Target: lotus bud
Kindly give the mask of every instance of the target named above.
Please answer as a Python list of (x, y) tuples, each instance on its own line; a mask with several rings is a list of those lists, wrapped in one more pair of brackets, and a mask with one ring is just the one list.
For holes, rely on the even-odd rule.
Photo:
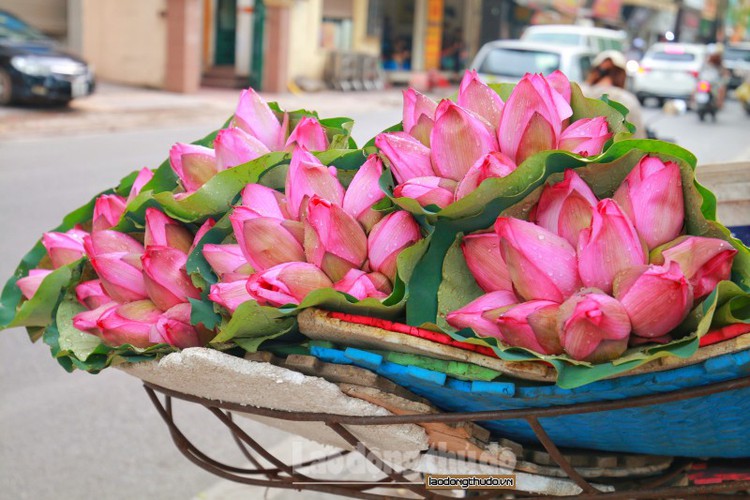
[(547, 82), (542, 75), (526, 74), (516, 86), (505, 104), (498, 131), (499, 149), (519, 165), (527, 158), (538, 152), (556, 149), (562, 130), (563, 121), (572, 116), (572, 110), (564, 97)]
[(335, 282), (343, 279), (349, 270), (353, 268), (360, 269), (367, 258), (367, 236), (358, 222), (341, 207), (314, 195), (310, 200), (308, 207), (308, 214), (304, 224), (305, 232), (304, 248), (307, 261), (314, 264), (320, 268)]
[(580, 231), (590, 226), (594, 207), (598, 204), (598, 200), (587, 184), (571, 169), (566, 169), (564, 175), (564, 180), (553, 185), (547, 185), (542, 192), (535, 213), (535, 222), (546, 229), (564, 238), (575, 248), (577, 247)]
[(597, 288), (607, 293), (611, 293), (615, 275), (624, 270), (636, 266), (644, 265), (647, 261), (647, 256), (638, 234), (630, 220), (623, 212), (615, 201), (611, 199), (604, 199), (598, 203), (592, 214), (591, 227), (580, 231), (578, 246), (578, 252), (579, 272), (585, 286)]
[(517, 294), (525, 300), (549, 300), (560, 303), (581, 288), (582, 284), (579, 276), (575, 250), (566, 240), (543, 228), (532, 223), (513, 218), (499, 217), (495, 224), (495, 230), (500, 239), (501, 251)]
[(100, 331), (100, 336), (106, 345), (115, 346), (129, 344), (138, 348), (145, 348), (153, 344), (150, 338), (151, 329), (155, 325), (162, 313), (157, 306), (148, 300), (140, 300), (106, 309), (99, 318), (97, 325)]
[(190, 318), (192, 309), (190, 303), (183, 303), (174, 306), (163, 313), (152, 327), (150, 334), (150, 341), (154, 343), (166, 343), (181, 349), (192, 347), (198, 347), (202, 345), (196, 328), (191, 324)]
[(100, 230), (92, 233), (84, 237), (83, 244), (86, 253), (90, 258), (105, 254), (114, 253), (140, 254), (144, 252), (144, 246), (132, 237), (127, 234), (112, 230)]
[(413, 89), (409, 88), (403, 92), (403, 130), (407, 133), (421, 142), (426, 146), (429, 146), (429, 137), (434, 124), (434, 117), (437, 105), (434, 101)]
[(615, 193), (614, 198), (633, 222), (640, 235), (651, 249), (675, 239), (681, 232), (684, 221), (684, 204), (681, 175), (678, 164), (671, 162), (662, 162), (658, 157), (645, 156), (628, 175)]
[(309, 151), (325, 151), (329, 145), (325, 130), (321, 125), (319, 121), (313, 117), (306, 116), (301, 119), (290, 135), (286, 143), (285, 148), (291, 150), (295, 145), (303, 147)]
[(246, 260), (255, 271), (261, 271), (281, 263), (288, 262), (305, 261), (305, 255), (303, 246), (304, 236), (304, 227), (302, 223), (296, 221), (257, 216), (252, 210), (240, 206), (235, 208), (233, 212), (229, 217), (236, 238)]
[(375, 140), (375, 144), (389, 160), (392, 172), (398, 184), (413, 178), (431, 176), (435, 175), (430, 158), (430, 149), (416, 139), (404, 132), (380, 133)]
[(363, 300), (370, 297), (380, 299), (384, 299), (391, 293), (392, 289), (390, 282), (382, 273), (367, 273), (361, 270), (352, 268), (347, 273), (341, 280), (335, 283), (334, 289), (352, 296), (359, 300)]
[(158, 246), (167, 246), (181, 251), (187, 254), (190, 250), (193, 240), (193, 236), (189, 230), (183, 225), (172, 219), (156, 208), (147, 208), (145, 216), (145, 226), (144, 243), (146, 247), (157, 245)]
[(464, 236), (461, 246), (468, 267), (478, 284), (485, 292), (502, 291), (513, 291), (513, 286), (508, 269), (502, 255), (499, 237), (494, 233), (473, 234)]
[(259, 140), (271, 151), (280, 151), (283, 149), (285, 130), (274, 113), (265, 101), (252, 89), (248, 89), (241, 92), (240, 99), (234, 117), (234, 125), (238, 127)]
[(269, 149), (259, 140), (238, 127), (230, 127), (219, 131), (216, 136), (214, 142), (217, 170), (221, 171), (249, 162), (269, 153)]
[(72, 320), (73, 326), (80, 331), (101, 337), (101, 331), (98, 325), (98, 321), (106, 311), (117, 308), (120, 305), (115, 302), (110, 302), (93, 309), (84, 311), (75, 315)]
[(615, 299), (594, 289), (588, 289), (573, 295), (560, 306), (558, 318), (560, 337), (564, 349), (573, 359), (598, 363), (612, 360), (620, 357), (627, 347), (631, 328), (630, 320), (627, 312), (623, 306)]
[(241, 250), (240, 245), (234, 244), (207, 244), (203, 246), (202, 251), (204, 257), (214, 271), (222, 281), (229, 281), (226, 277), (241, 278), (243, 274), (247, 278), (253, 271), (252, 267), (247, 261)]
[(153, 179), (154, 173), (149, 169), (144, 166), (139, 172), (134, 181), (127, 199), (127, 204), (131, 201), (137, 196), (138, 196), (145, 185)]
[(599, 116), (591, 119), (580, 119), (574, 122), (563, 131), (560, 138), (558, 149), (569, 151), (584, 157), (595, 156), (600, 154), (603, 150), (605, 143), (614, 135), (608, 131), (608, 124), (605, 117)]
[(505, 177), (515, 170), (516, 166), (511, 159), (499, 152), (495, 151), (489, 153), (482, 157), (469, 169), (464, 178), (460, 181), (456, 190), (455, 199), (457, 200), (465, 197), (472, 193), (485, 180), (489, 178), (500, 178)]
[(374, 226), (368, 237), (368, 247), (369, 263), (372, 270), (384, 274), (393, 283), (397, 272), (397, 258), (401, 251), (422, 239), (420, 229), (417, 223), (409, 213), (404, 211), (397, 211), (388, 215)]
[(21, 278), (16, 281), (16, 284), (19, 288), (23, 296), (27, 299), (31, 299), (35, 294), (46, 276), (52, 273), (52, 270), (42, 269), (31, 269), (26, 277)]
[(92, 231), (98, 231), (111, 228), (117, 224), (125, 211), (126, 205), (126, 200), (118, 195), (110, 194), (108, 195), (102, 195), (97, 198), (95, 202), (92, 219)]
[(247, 282), (247, 292), (261, 305), (267, 305), (278, 307), (288, 304), (300, 304), (305, 297), (314, 290), (333, 287), (333, 283), (322, 270), (313, 264), (302, 262), (290, 262), (275, 266), (262, 272), (253, 274)]
[(448, 100), (443, 100), (438, 106), (435, 116), (435, 123), (430, 136), (431, 157), (436, 175), (458, 181), (462, 180), (470, 168), (487, 153), (498, 150), (498, 144), (492, 127), (482, 118)]
[(640, 266), (623, 271), (616, 277), (614, 285), (614, 295), (622, 304), (630, 317), (633, 333), (641, 337), (654, 338), (663, 336), (675, 328), (685, 319), (693, 304), (693, 293), (690, 285), (677, 262), (669, 262), (663, 266)]
[(91, 310), (96, 309), (103, 305), (111, 303), (112, 299), (105, 292), (99, 280), (90, 280), (79, 284), (76, 286), (75, 291), (77, 300)]
[(382, 218), (382, 214), (372, 208), (377, 203), (385, 197), (385, 193), (380, 189), (379, 180), (383, 171), (382, 161), (374, 154), (369, 156), (367, 160), (358, 170), (348, 187), (343, 199), (343, 208), (368, 230)]
[(500, 96), (492, 89), (481, 81), (477, 74), (476, 70), (467, 70), (460, 84), (457, 99), (457, 104), (462, 107), (482, 117), (490, 124), (493, 129), (496, 129), (499, 124), (504, 104)]
[(192, 144), (176, 143), (170, 150), (169, 155), (171, 167), (178, 176), (186, 192), (191, 193), (197, 190), (218, 172), (216, 157), (213, 149)]
[(502, 313), (510, 307), (518, 303), (517, 297), (510, 291), (495, 291), (481, 296), (459, 309), (451, 312), (446, 315), (446, 321), (453, 327), (458, 329), (471, 328), (479, 335), (499, 338), (503, 338), (498, 326), (496, 320)]
[(286, 180), (285, 192), (287, 199), (287, 209), (292, 218), (298, 219), (303, 212), (302, 207), (306, 199), (315, 195), (338, 205), (342, 205), (344, 194), (344, 189), (339, 182), (335, 174), (325, 166), (315, 157), (303, 148), (297, 148), (293, 151)]
[(454, 201), (454, 193), (457, 183), (453, 180), (440, 177), (430, 176), (432, 177), (419, 177), (411, 179), (397, 186), (394, 190), (394, 197), (398, 198), (401, 197), (411, 198), (415, 200), (424, 207), (434, 205), (443, 208)]
[(661, 265), (666, 261), (677, 262), (685, 276), (691, 284), (696, 302), (712, 292), (720, 281), (730, 279), (733, 260), (738, 251), (728, 242), (722, 239), (691, 236), (683, 236), (659, 248), (652, 252), (651, 264)]
[(546, 81), (548, 82), (552, 89), (559, 93), (567, 103), (570, 103), (571, 97), (571, 87), (570, 82), (566, 76), (560, 70), (556, 70), (545, 77)]
[(91, 264), (101, 281), (102, 286), (108, 295), (116, 302), (123, 303), (142, 300), (148, 298), (148, 294), (144, 280), (140, 258), (142, 254), (121, 252), (112, 252), (93, 256), (89, 255)]
[(247, 279), (241, 279), (230, 282), (223, 282), (212, 284), (210, 288), (209, 299), (214, 302), (222, 306), (232, 313), (243, 303), (249, 300), (254, 300), (247, 290)]
[(193, 241), (188, 252), (189, 255), (197, 246), (201, 241), (204, 236), (215, 226), (215, 222), (213, 219), (209, 218), (202, 224), (196, 232), (193, 238)]
[(148, 295), (157, 307), (164, 311), (180, 303), (187, 302), (189, 298), (200, 299), (200, 291), (194, 287), (187, 275), (185, 268), (187, 260), (187, 255), (179, 250), (164, 246), (148, 246), (142, 257), (144, 279)]
[(84, 231), (77, 229), (72, 229), (64, 233), (56, 232), (43, 233), (42, 242), (55, 269), (76, 261), (83, 257), (84, 253), (83, 240), (89, 234)]
[[(540, 314), (546, 312), (556, 314), (559, 304), (548, 300), (531, 300), (510, 307), (496, 319), (503, 341), (510, 346), (521, 347), (542, 354), (560, 354), (562, 350), (557, 333), (554, 329), (545, 328), (536, 330), (532, 327), (531, 314)], [(546, 324), (542, 320), (536, 324)]]
[(289, 219), (290, 217), (286, 207), (286, 202), (283, 195), (275, 190), (259, 184), (248, 184), (243, 190), (241, 194), (242, 202), (242, 206), (254, 211), (257, 215), (265, 217), (271, 217), (279, 219)]

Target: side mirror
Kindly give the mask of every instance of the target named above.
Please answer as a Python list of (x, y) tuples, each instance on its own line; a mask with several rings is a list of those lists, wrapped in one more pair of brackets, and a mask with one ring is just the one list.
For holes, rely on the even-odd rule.
[(662, 109), (665, 114), (673, 116), (678, 116), (686, 114), (688, 109), (686, 100), (676, 99), (666, 101)]

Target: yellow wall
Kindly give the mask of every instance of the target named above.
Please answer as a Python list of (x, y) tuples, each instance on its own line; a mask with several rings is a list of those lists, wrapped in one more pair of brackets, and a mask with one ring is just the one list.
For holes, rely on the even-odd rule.
[(82, 16), (83, 38), (83, 56), (95, 66), (97, 77), (110, 81), (152, 87), (163, 87), (165, 81), (167, 25), (163, 14), (166, 10), (166, 0), (83, 0)]
[(308, 0), (303, 2), (293, 2), (290, 14), (290, 33), (288, 77), (292, 80), (301, 76), (318, 79), (322, 78), (325, 61), (325, 52), (320, 46), (320, 35), (322, 16), (322, 0)]
[(371, 55), (380, 55), (381, 47), (380, 39), (377, 37), (367, 37), (367, 22), (368, 0), (353, 0), (353, 50)]

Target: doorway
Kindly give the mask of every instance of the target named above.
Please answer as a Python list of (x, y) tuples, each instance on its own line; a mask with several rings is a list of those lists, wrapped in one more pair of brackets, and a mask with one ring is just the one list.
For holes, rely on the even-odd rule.
[(235, 54), (237, 23), (237, 0), (217, 0), (216, 17), (215, 47), (214, 64), (217, 66), (235, 65)]

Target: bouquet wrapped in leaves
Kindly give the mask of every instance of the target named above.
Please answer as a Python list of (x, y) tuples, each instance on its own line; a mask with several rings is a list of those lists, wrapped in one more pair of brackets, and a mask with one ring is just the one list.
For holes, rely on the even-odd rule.
[(486, 85), (467, 71), (455, 100), (435, 101), (411, 89), (404, 92), (403, 120), (358, 149), (350, 137), (351, 119), (322, 119), (308, 111), (285, 112), (249, 90), (242, 93), (235, 115), (220, 130), (193, 144), (175, 144), (160, 168), (135, 172), (69, 215), (25, 256), (4, 290), (0, 307), (0, 327), (26, 326), (33, 341), (42, 337), (65, 369), (100, 370), (112, 364), (147, 360), (184, 347), (203, 346), (233, 352), (237, 347), (251, 352), (267, 341), (301, 342), (295, 316), (309, 306), (391, 319), (447, 333), (456, 340), (489, 346), (504, 360), (541, 360), (557, 368), (559, 385), (573, 387), (620, 373), (663, 355), (691, 356), (708, 330), (749, 321), (750, 252), (717, 222), (714, 196), (695, 181), (695, 156), (675, 145), (652, 140), (631, 140), (626, 108), (612, 101), (588, 99), (560, 73), (526, 76), (516, 85)]

